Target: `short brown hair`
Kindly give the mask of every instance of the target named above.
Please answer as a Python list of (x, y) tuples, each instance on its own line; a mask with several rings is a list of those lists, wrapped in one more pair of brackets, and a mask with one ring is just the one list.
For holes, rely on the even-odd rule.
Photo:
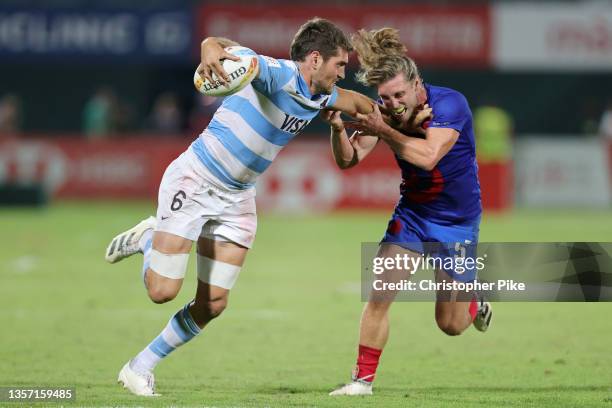
[(318, 51), (322, 55), (324, 60), (337, 55), (339, 48), (351, 52), (353, 48), (349, 39), (342, 30), (329, 20), (316, 17), (303, 24), (293, 38), (290, 48), (290, 58), (295, 61), (303, 61), (307, 55), (314, 51)]

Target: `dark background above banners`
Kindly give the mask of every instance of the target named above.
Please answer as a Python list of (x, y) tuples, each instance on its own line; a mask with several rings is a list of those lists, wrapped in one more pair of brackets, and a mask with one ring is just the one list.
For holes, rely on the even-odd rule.
[(192, 15), (187, 9), (171, 9), (151, 11), (115, 10), (47, 10), (25, 9), (0, 9), (0, 56), (5, 60), (16, 62), (40, 60), (78, 60), (91, 61), (92, 58), (106, 61), (113, 60), (118, 62), (159, 60), (169, 62), (190, 60), (193, 40)]

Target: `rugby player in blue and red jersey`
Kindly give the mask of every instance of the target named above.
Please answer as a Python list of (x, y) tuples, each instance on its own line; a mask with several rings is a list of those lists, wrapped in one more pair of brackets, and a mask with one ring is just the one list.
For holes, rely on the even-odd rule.
[[(332, 130), (332, 149), (337, 164), (342, 168), (349, 168), (359, 163), (375, 147), (380, 137), (393, 148), (402, 175), (401, 196), (378, 250), (377, 257), (394, 257), (398, 254), (412, 257), (474, 255), (482, 209), (471, 112), (465, 97), (457, 91), (424, 83), (413, 60), (408, 57), (396, 29), (385, 28), (372, 31), (359, 30), (352, 39), (362, 68), (357, 77), (360, 82), (376, 88), (382, 105), (393, 113), (389, 116), (382, 115), (378, 107), (372, 114), (356, 116), (360, 121), (352, 126), (362, 131), (349, 138), (339, 112), (323, 112), (322, 117), (330, 123)], [(393, 292), (387, 297), (376, 297), (371, 294), (362, 314), (357, 362), (353, 375), (352, 382), (333, 391), (330, 395), (368, 395), (372, 393), (372, 386), (381, 353), (387, 341), (389, 332), (388, 311), (397, 293)], [(481, 332), (489, 327), (492, 313), (490, 304), (474, 293), (470, 293), (468, 298), (459, 298), (451, 291), (443, 296), (438, 292), (435, 310), (436, 323), (447, 335), (459, 335), (472, 324)], [(474, 268), (467, 272), (451, 270), (436, 270), (436, 282), (452, 281), (469, 282), (476, 278)], [(398, 140), (400, 132), (406, 135), (401, 146), (395, 146), (389, 139)]]

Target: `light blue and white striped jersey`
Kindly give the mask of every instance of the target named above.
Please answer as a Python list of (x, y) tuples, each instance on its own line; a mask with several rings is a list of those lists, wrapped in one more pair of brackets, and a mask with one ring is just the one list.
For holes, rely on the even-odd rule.
[[(331, 95), (327, 94), (312, 95), (295, 62), (258, 55), (259, 75), (244, 89), (226, 98), (216, 112), (207, 127), (190, 147), (213, 176), (224, 186), (233, 190), (244, 190), (253, 186), (257, 177), (266, 170), (276, 156), (288, 142), (305, 128), (321, 109), (334, 104), (338, 94), (335, 86)], [(257, 55), (252, 50), (244, 49), (235, 55)]]

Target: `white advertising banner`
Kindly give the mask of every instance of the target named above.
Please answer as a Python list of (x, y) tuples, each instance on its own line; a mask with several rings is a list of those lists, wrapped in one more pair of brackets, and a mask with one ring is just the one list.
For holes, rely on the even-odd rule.
[(612, 2), (608, 1), (575, 4), (559, 3), (536, 4), (516, 3), (497, 4), (493, 7), (492, 14), (493, 40), (492, 38), (493, 65), (501, 69), (591, 70), (597, 71), (612, 70)]
[(610, 176), (609, 172), (607, 144), (603, 140), (579, 136), (568, 139), (533, 137), (519, 139), (516, 143), (515, 157), (517, 192), (517, 203), (527, 206), (565, 207), (605, 207), (611, 205)]

